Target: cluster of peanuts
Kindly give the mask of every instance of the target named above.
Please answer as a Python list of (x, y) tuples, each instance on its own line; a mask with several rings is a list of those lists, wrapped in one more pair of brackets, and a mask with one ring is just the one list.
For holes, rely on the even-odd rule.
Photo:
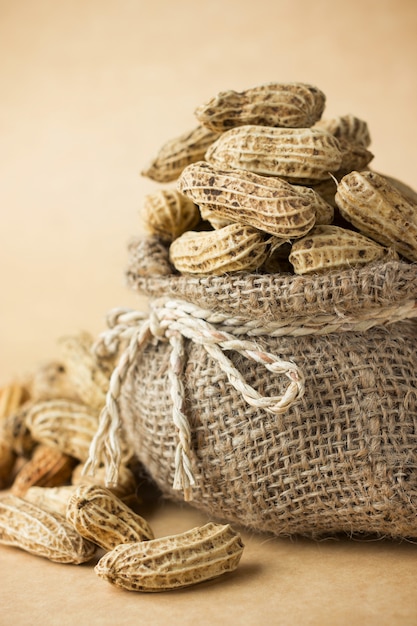
[(402, 181), (370, 171), (369, 165), (374, 156), (369, 149), (371, 141), (367, 123), (351, 114), (329, 119), (322, 118), (326, 99), (322, 91), (312, 85), (301, 83), (268, 83), (241, 92), (223, 91), (195, 110), (196, 128), (167, 142), (141, 174), (159, 183), (176, 183), (175, 187), (161, 188), (145, 197), (142, 214), (147, 234), (167, 252), (165, 270), (194, 275), (220, 275), (232, 272), (290, 273), (303, 274), (360, 266), (375, 261), (403, 258), (413, 262), (417, 261), (417, 193)]
[(92, 477), (84, 472), (91, 444), (98, 427), (100, 413), (104, 405), (115, 358), (106, 360), (95, 355), (93, 338), (87, 331), (61, 338), (59, 345), (61, 352), (59, 360), (46, 363), (23, 380), (14, 380), (0, 389), (0, 490), (0, 544), (12, 546), (58, 563), (94, 563), (94, 571), (101, 578), (126, 590), (151, 592), (164, 591), (196, 584), (236, 569), (243, 550), (241, 536), (228, 525), (209, 523), (182, 533), (156, 538), (148, 521), (140, 514), (150, 497), (155, 497), (151, 483), (126, 444), (122, 446), (122, 459), (117, 484), (107, 486), (104, 467), (99, 467)]

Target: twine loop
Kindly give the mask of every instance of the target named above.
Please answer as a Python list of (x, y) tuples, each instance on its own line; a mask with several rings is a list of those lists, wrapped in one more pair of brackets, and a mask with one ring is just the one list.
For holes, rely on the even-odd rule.
[[(288, 410), (304, 393), (304, 375), (292, 361), (286, 361), (273, 354), (259, 349), (255, 341), (239, 338), (244, 331), (241, 324), (237, 327), (236, 322), (224, 315), (200, 308), (190, 303), (177, 300), (156, 300), (151, 305), (148, 313), (118, 308), (110, 311), (107, 318), (108, 330), (101, 334), (94, 347), (97, 357), (104, 358), (120, 354), (115, 368), (111, 376), (105, 404), (101, 413), (97, 432), (91, 444), (89, 458), (85, 464), (84, 473), (94, 473), (99, 464), (105, 463), (108, 484), (116, 484), (121, 460), (121, 437), (122, 423), (118, 401), (122, 385), (130, 366), (137, 361), (150, 342), (167, 341), (171, 344), (169, 371), (170, 392), (173, 404), (173, 420), (178, 436), (175, 458), (175, 469), (173, 488), (183, 490), (185, 499), (190, 501), (195, 480), (191, 462), (191, 429), (185, 410), (185, 396), (183, 382), (183, 373), (185, 362), (184, 340), (188, 339), (201, 345), (226, 374), (230, 384), (239, 392), (248, 404), (272, 414), (279, 414)], [(243, 375), (233, 364), (227, 355), (228, 351), (234, 351), (264, 367), (275, 375), (287, 376), (289, 383), (283, 393), (277, 396), (263, 396), (246, 382)], [(257, 335), (262, 334), (262, 325), (258, 326)], [(268, 334), (266, 327), (264, 334)]]

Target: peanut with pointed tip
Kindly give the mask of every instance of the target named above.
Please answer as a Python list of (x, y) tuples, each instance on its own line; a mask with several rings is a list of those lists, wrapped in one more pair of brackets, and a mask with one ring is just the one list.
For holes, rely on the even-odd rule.
[(206, 152), (205, 159), (214, 167), (221, 169), (243, 169), (258, 174), (268, 176), (278, 176), (295, 183), (306, 184), (317, 182), (329, 178), (332, 172), (339, 170), (342, 162), (342, 151), (338, 141), (332, 134), (313, 128), (277, 128), (249, 125), (245, 125), (226, 131), (214, 142)]
[(82, 537), (76, 531), (61, 515), (45, 510), (40, 507), (12, 494), (8, 494), (0, 497), (0, 543), (19, 548), (37, 556), (43, 557), (58, 563), (65, 563), (80, 564), (91, 560), (96, 552), (96, 545)]
[(215, 217), (246, 225), (282, 238), (304, 236), (313, 226), (316, 219), (316, 205), (321, 205), (321, 199), (312, 192), (308, 197), (281, 178), (261, 176), (244, 170), (224, 170), (216, 168), (205, 162), (198, 162), (187, 167), (182, 173), (177, 184), (180, 191), (198, 205), (204, 207), (206, 217), (212, 212)]
[(130, 542), (139, 542), (148, 541), (154, 538), (153, 532), (147, 521), (133, 511), (108, 489), (97, 485), (80, 484), (72, 495), (68, 503), (66, 517), (67, 521), (72, 524), (79, 534), (107, 550), (111, 550), (120, 544)]
[(217, 132), (222, 132), (233, 127), (249, 124), (276, 127), (310, 127), (322, 116), (326, 99), (324, 93), (317, 88), (309, 84), (293, 82), (285, 83), (274, 83), (270, 82), (239, 92), (231, 90), (222, 92), (197, 108), (195, 114), (200, 123)]
[(254, 271), (262, 265), (267, 255), (267, 244), (262, 233), (254, 228), (240, 224), (233, 223), (217, 230), (200, 232), (188, 231), (174, 241), (170, 247), (170, 256), (171, 262), (178, 271), (185, 274), (216, 275), (221, 275), (228, 272), (247, 271)]
[(417, 204), (410, 198), (405, 196), (387, 179), (374, 172), (368, 171), (359, 172), (353, 171), (342, 178), (338, 185), (335, 199), (342, 216), (363, 234), (384, 246), (390, 247), (410, 261), (417, 262)]
[(157, 592), (183, 588), (215, 578), (236, 569), (240, 561), (244, 547), (241, 536), (228, 525), (210, 523), (179, 534), (159, 538), (146, 542), (127, 543), (118, 546), (103, 556), (95, 567), (96, 575), (119, 587), (132, 591)]

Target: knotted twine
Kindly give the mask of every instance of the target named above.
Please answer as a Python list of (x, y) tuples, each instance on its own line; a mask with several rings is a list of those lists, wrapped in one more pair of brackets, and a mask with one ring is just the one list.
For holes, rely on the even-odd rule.
[[(173, 489), (184, 491), (184, 500), (192, 499), (192, 487), (195, 483), (190, 457), (191, 428), (184, 410), (184, 389), (182, 378), (185, 357), (184, 346), (185, 338), (202, 345), (226, 374), (229, 382), (248, 404), (274, 414), (285, 413), (304, 393), (304, 375), (294, 362), (283, 360), (278, 356), (259, 349), (255, 341), (241, 339), (238, 335), (251, 334), (269, 334), (273, 328), (251, 322), (246, 324), (239, 320), (178, 300), (157, 300), (152, 303), (148, 313), (121, 308), (111, 310), (107, 319), (109, 330), (101, 334), (94, 348), (97, 357), (104, 358), (116, 355), (123, 347), (117, 364), (111, 376), (105, 404), (100, 416), (98, 429), (90, 447), (90, 454), (83, 472), (93, 474), (101, 462), (106, 466), (106, 480), (109, 485), (117, 483), (118, 471), (121, 461), (121, 438), (122, 422), (118, 401), (124, 380), (130, 367), (151, 342), (168, 341), (171, 346), (169, 374), (170, 390), (173, 407), (172, 417), (178, 433), (178, 442), (176, 447)], [(290, 381), (282, 395), (268, 397), (260, 394), (246, 382), (241, 374), (226, 355), (226, 351), (236, 351), (244, 357), (262, 365), (274, 375), (285, 375)]]

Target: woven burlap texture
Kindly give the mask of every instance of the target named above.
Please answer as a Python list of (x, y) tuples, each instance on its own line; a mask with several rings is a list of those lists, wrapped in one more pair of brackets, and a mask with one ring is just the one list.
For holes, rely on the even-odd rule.
[[(417, 537), (417, 326), (414, 320), (385, 321), (361, 331), (360, 323), (380, 310), (391, 311), (392, 319), (397, 320), (395, 309), (413, 301), (417, 279), (416, 266), (395, 262), (308, 279), (256, 275), (199, 279), (175, 276), (145, 276), (137, 270), (138, 254), (128, 269), (128, 281), (132, 287), (151, 296), (192, 294), (193, 301), (216, 304), (215, 285), (222, 303), (249, 318), (251, 307), (253, 318), (279, 321), (281, 310), (286, 320), (310, 318), (314, 309), (336, 318), (359, 319), (359, 327), (332, 332), (267, 335), (255, 336), (259, 348), (295, 363), (305, 376), (305, 393), (285, 413), (274, 415), (247, 404), (203, 346), (185, 339), (185, 364), (182, 376), (185, 399), (185, 409), (191, 428), (191, 462), (196, 481), (190, 503), (214, 518), (279, 535), (302, 535), (315, 537), (343, 532), (374, 534), (390, 537)], [(169, 372), (170, 344), (163, 340), (150, 342), (126, 374), (119, 401), (125, 431), (137, 455), (167, 497), (182, 500), (182, 494), (172, 488), (178, 434), (173, 422)], [(287, 382), (232, 351), (228, 355), (248, 383), (265, 396), (281, 395)], [(256, 299), (248, 290), (248, 284), (255, 285)], [(409, 305), (405, 317), (415, 316)]]

